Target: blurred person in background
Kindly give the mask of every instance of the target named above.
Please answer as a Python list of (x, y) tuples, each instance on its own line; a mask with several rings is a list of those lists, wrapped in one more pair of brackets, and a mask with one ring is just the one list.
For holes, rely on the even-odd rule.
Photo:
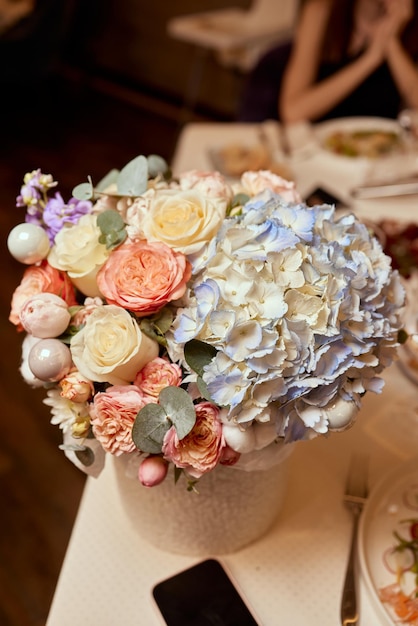
[(279, 119), (288, 124), (303, 120), (317, 121), (330, 118), (353, 116), (377, 116), (396, 118), (401, 108), (418, 109), (418, 0), (304, 0), (301, 6), (295, 38), (291, 47), (281, 83), (277, 102)]

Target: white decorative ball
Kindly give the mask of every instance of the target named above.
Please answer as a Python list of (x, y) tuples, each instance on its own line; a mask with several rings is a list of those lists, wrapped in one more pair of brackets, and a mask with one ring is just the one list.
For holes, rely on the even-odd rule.
[(335, 402), (325, 407), (325, 411), (328, 421), (330, 430), (337, 431), (343, 430), (350, 426), (354, 421), (359, 409), (355, 402), (351, 401), (346, 401), (339, 397)]
[(17, 260), (22, 263), (29, 265), (36, 263), (44, 259), (49, 254), (50, 246), (48, 236), (44, 229), (38, 225), (29, 223), (21, 223), (13, 228), (9, 234), (7, 243), (10, 254)]
[(52, 338), (50, 339), (42, 339), (35, 344), (30, 351), (28, 361), (29, 367), (35, 377), (46, 382), (53, 382), (58, 381), (66, 375), (70, 371), (72, 364), (71, 354), (68, 346), (57, 339)]

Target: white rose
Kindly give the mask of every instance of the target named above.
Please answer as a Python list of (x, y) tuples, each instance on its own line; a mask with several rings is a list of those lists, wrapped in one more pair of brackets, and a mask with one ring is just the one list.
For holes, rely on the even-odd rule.
[(97, 215), (87, 214), (80, 218), (77, 224), (67, 224), (60, 230), (55, 239), (55, 243), (48, 256), (48, 261), (50, 265), (62, 271), (66, 271), (73, 282), (85, 295), (94, 297), (100, 295), (95, 280), (97, 272), (109, 256), (109, 251), (104, 244), (98, 243), (101, 232), (97, 224)]
[(80, 373), (90, 380), (100, 382), (107, 382), (113, 385), (121, 385), (131, 383), (140, 369), (147, 363), (158, 356), (159, 349), (157, 343), (142, 333), (135, 319), (123, 308), (112, 305), (105, 305), (96, 308), (87, 318), (85, 325), (72, 339), (70, 347), (73, 361)]

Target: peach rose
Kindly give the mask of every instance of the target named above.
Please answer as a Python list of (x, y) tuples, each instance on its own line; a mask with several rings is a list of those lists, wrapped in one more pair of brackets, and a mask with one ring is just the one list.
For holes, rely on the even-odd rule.
[(114, 250), (105, 264), (98, 273), (97, 280), (98, 287), (108, 303), (117, 305), (135, 313), (139, 317), (150, 315), (158, 311), (171, 301), (180, 298), (186, 290), (186, 284), (191, 274), (191, 267), (183, 254), (174, 251), (165, 244), (158, 242), (149, 243), (145, 241), (140, 241), (135, 243), (127, 243)]
[(20, 312), (26, 300), (33, 296), (44, 292), (54, 294), (61, 297), (66, 302), (68, 306), (73, 306), (77, 304), (74, 288), (71, 281), (65, 273), (54, 268), (45, 260), (38, 265), (30, 266), (24, 272), (21, 283), (16, 289), (12, 297), (9, 320), (21, 330), (24, 330), (20, 323)]
[(61, 389), (60, 396), (72, 401), (80, 403), (88, 401), (93, 394), (94, 390), (93, 383), (76, 370), (72, 370), (58, 382)]
[(182, 381), (182, 371), (180, 366), (170, 362), (165, 358), (157, 357), (148, 363), (138, 373), (133, 383), (140, 388), (145, 395), (153, 398), (155, 403), (162, 389), (168, 386), (179, 386)]
[(295, 187), (295, 183), (285, 179), (267, 170), (262, 170), (258, 171), (250, 171), (246, 172), (241, 176), (241, 180), (236, 191), (240, 191), (246, 193), (252, 197), (268, 189), (275, 193), (280, 195), (286, 202), (301, 202), (301, 198)]
[(94, 400), (90, 407), (90, 415), (93, 432), (96, 438), (101, 444), (104, 450), (116, 456), (126, 453), (133, 452), (137, 449), (132, 439), (131, 433), (138, 411), (145, 406), (146, 402), (141, 391), (133, 385), (110, 386), (105, 392), (99, 392), (94, 396)]
[(165, 460), (174, 463), (177, 467), (184, 468), (192, 477), (199, 478), (205, 473), (214, 469), (216, 465), (220, 462), (222, 451), (225, 446), (221, 423), (218, 418), (220, 411), (217, 407), (209, 402), (203, 402), (195, 406), (196, 414), (196, 422), (190, 433), (180, 441), (174, 426), (169, 429), (164, 438), (162, 450)]

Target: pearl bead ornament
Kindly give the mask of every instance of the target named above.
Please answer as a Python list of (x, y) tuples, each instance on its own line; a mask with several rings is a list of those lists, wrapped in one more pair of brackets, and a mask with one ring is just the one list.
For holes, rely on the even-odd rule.
[(61, 380), (70, 370), (72, 366), (72, 362), (71, 353), (67, 345), (57, 339), (51, 338), (49, 339), (42, 339), (35, 344), (30, 351), (28, 358), (28, 365), (34, 376), (39, 379), (46, 382), (53, 382)]
[(15, 259), (24, 264), (31, 265), (41, 261), (49, 254), (50, 246), (48, 236), (44, 229), (36, 224), (26, 223), (21, 223), (14, 227), (10, 232), (7, 241), (8, 250)]

